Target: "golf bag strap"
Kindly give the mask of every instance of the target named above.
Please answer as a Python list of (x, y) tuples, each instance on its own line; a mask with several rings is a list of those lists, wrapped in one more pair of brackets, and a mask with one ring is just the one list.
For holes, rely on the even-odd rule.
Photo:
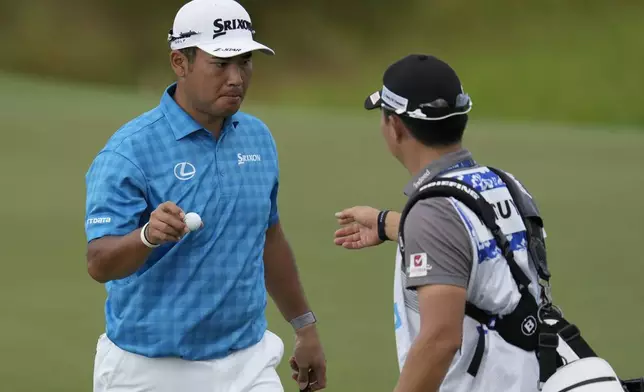
[(566, 343), (579, 359), (590, 357), (596, 357), (597, 355), (583, 338), (577, 326), (568, 322), (561, 314), (551, 309), (545, 309), (541, 312), (544, 319), (557, 321), (554, 325), (544, 322), (540, 323), (539, 346), (540, 380), (543, 385), (556, 371), (559, 366), (563, 365), (563, 361), (557, 350), (559, 343), (559, 337)]
[(570, 348), (574, 351), (579, 358), (591, 357), (595, 357), (596, 354), (584, 339), (581, 335), (580, 331), (576, 325), (568, 323), (563, 317), (560, 322), (564, 325), (559, 329), (559, 335), (563, 341), (567, 343)]
[(478, 335), (478, 339), (474, 354), (467, 371), (472, 377), (476, 377), (482, 361), (485, 349), (485, 332), (482, 326), (480, 324), (477, 328)]
[(528, 236), (528, 250), (536, 267), (539, 277), (548, 283), (551, 277), (547, 262), (545, 243), (542, 230), (544, 225), (543, 220), (537, 213), (529, 214), (519, 196), (521, 192), (516, 181), (503, 171), (492, 167), (487, 168), (501, 178), (515, 202), (516, 207), (524, 222)]
[(557, 351), (559, 343), (559, 338), (554, 328), (546, 324), (542, 324), (539, 336), (539, 357), (538, 355), (540, 370), (540, 382), (542, 386), (556, 371), (558, 367), (558, 359), (560, 360)]
[(633, 379), (621, 380), (621, 382), (626, 391), (631, 392), (644, 392), (644, 377), (636, 379)]

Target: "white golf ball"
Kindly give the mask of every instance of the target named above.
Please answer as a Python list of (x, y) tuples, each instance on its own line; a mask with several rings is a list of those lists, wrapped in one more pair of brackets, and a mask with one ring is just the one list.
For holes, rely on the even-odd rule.
[(202, 221), (200, 217), (197, 213), (192, 212), (188, 212), (190, 213), (185, 214), (184, 222), (185, 222), (191, 232), (197, 230), (201, 227)]

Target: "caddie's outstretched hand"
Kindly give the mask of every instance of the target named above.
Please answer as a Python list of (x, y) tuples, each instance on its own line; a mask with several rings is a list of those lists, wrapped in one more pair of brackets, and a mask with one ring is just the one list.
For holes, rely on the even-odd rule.
[(355, 206), (344, 210), (335, 214), (339, 225), (344, 226), (335, 232), (334, 244), (349, 249), (360, 249), (381, 244), (383, 241), (379, 239), (377, 229), (377, 222), (379, 210), (368, 206)]

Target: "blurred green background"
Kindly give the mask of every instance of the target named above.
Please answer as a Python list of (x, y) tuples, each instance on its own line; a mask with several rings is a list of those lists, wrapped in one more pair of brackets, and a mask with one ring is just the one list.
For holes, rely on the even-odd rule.
[[(363, 97), (379, 87), (382, 70), (394, 60), (411, 52), (434, 53), (454, 66), (475, 103), (465, 142), (481, 162), (502, 167), (520, 177), (537, 198), (547, 224), (556, 300), (594, 346), (625, 377), (644, 376), (642, 316), (644, 259), (638, 248), (644, 234), (641, 201), (644, 190), (644, 118), (639, 91), (644, 84), (644, 3), (640, 1), (398, 1), (273, 1), (241, 0), (253, 18), (258, 40), (276, 49), (276, 57), (256, 56), (254, 80), (244, 110), (259, 116), (271, 127), (278, 144), (283, 179), (279, 201), (283, 223), (298, 259), (307, 294), (318, 316), (329, 363), (329, 391), (391, 391), (397, 379), (392, 316), (393, 243), (358, 252), (335, 248), (331, 238), (336, 227), (333, 212), (358, 203), (400, 209), (408, 175), (388, 153), (378, 131), (378, 117), (362, 110)], [(0, 32), (5, 46), (0, 64), (0, 163), (4, 168), (0, 215), (6, 223), (0, 253), (3, 269), (0, 273), (0, 391), (90, 391), (95, 343), (103, 328), (104, 288), (90, 279), (85, 270), (84, 209), (84, 175), (93, 157), (120, 125), (156, 104), (164, 88), (173, 81), (168, 65), (166, 36), (180, 2), (74, 0), (11, 2), (0, 0)], [(292, 350), (292, 334), (271, 303), (268, 310), (270, 327), (285, 340), (287, 357)], [(286, 361), (279, 368), (289, 391), (293, 390)]]
[[(644, 55), (644, 3), (640, 0), (513, 0), (466, 1), (462, 0), (402, 0), (397, 2), (380, 0), (308, 0), (241, 0), (253, 19), (257, 39), (275, 49), (277, 57), (257, 56), (252, 99), (288, 104), (336, 104), (352, 112), (359, 107), (367, 91), (377, 88), (384, 68), (396, 59), (411, 52), (429, 52), (445, 58), (460, 73), (465, 88), (475, 100), (477, 116), (512, 118), (526, 120), (583, 122), (625, 126), (644, 125), (644, 111), (640, 110)], [(157, 93), (160, 87), (171, 80), (166, 39), (176, 11), (185, 1), (113, 0), (31, 0), (23, 2), (0, 0), (0, 31), (4, 39), (4, 55), (0, 67), (9, 70), (114, 85)]]

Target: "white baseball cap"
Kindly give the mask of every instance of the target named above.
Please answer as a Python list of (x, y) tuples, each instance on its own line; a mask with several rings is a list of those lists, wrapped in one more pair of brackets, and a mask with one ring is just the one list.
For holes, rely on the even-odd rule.
[(254, 30), (248, 13), (236, 0), (192, 0), (184, 5), (176, 14), (173, 26), (168, 35), (168, 39), (171, 49), (175, 50), (190, 47), (197, 47), (216, 57), (227, 58), (257, 50), (270, 55), (274, 55), (274, 51), (266, 46), (253, 40)]

